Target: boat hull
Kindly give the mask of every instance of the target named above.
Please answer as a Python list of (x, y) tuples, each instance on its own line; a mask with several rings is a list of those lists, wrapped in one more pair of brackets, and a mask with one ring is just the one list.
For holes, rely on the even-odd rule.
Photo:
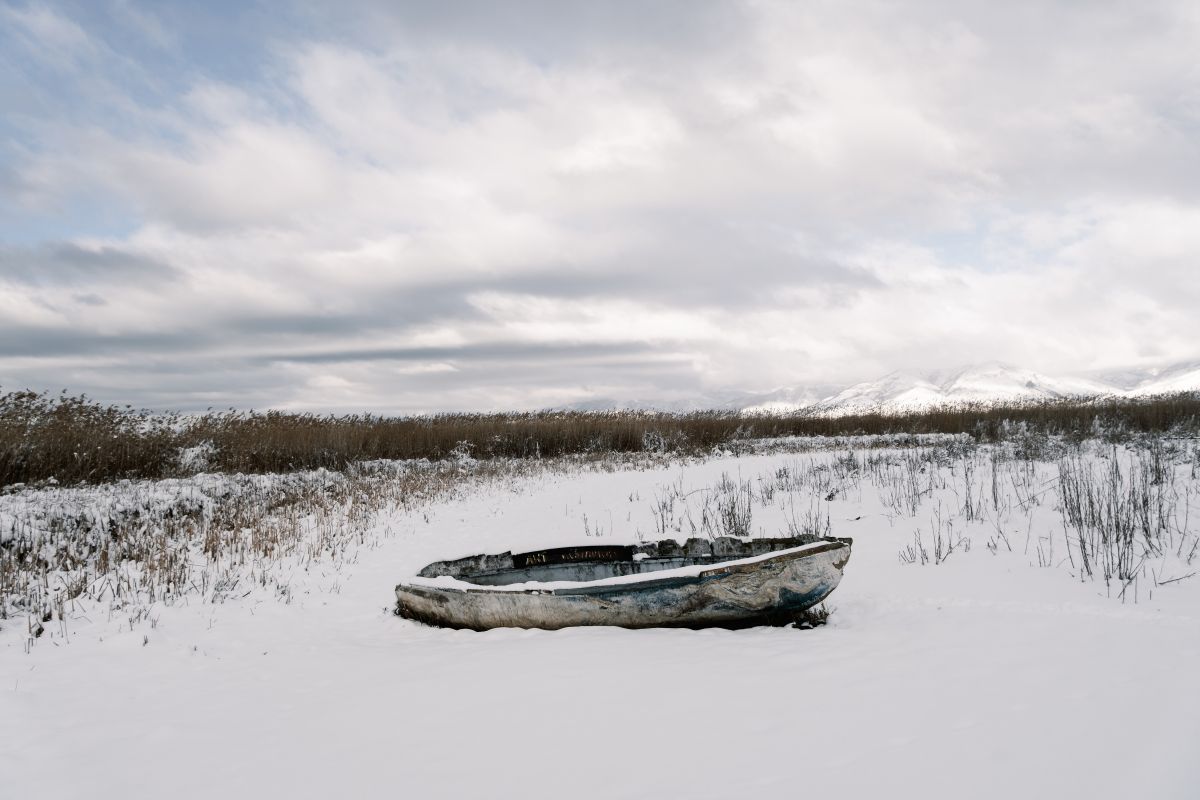
[(530, 588), (517, 591), (489, 586), (464, 588), (409, 584), (396, 586), (399, 615), (438, 626), (483, 630), (500, 627), (555, 629), (576, 626), (608, 625), (629, 628), (735, 626), (785, 622), (824, 599), (837, 587), (850, 554), (849, 541), (832, 540), (794, 552), (782, 552), (745, 562), (716, 563), (691, 575), (655, 577), (653, 573), (630, 582), (615, 585), (596, 582), (546, 589)]

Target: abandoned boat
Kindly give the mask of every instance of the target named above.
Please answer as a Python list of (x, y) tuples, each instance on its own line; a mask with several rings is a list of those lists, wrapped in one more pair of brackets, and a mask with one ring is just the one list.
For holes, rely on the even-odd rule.
[(852, 539), (806, 537), (747, 540), (724, 537), (712, 540), (693, 538), (682, 544), (672, 539), (638, 546), (599, 546), (567, 547), (516, 554), (509, 552), (432, 563), (396, 589), (398, 615), (433, 625), (480, 630), (502, 627), (556, 629), (573, 626), (606, 625), (633, 628), (660, 627), (731, 627), (787, 623), (836, 589), (850, 555)]

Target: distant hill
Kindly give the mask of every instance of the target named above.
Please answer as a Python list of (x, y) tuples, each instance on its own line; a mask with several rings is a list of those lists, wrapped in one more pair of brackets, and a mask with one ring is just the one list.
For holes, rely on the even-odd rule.
[(655, 410), (679, 413), (702, 410), (729, 410), (747, 414), (786, 413), (804, 409), (833, 416), (868, 411), (902, 412), (947, 404), (1032, 401), (1070, 397), (1137, 397), (1184, 391), (1200, 391), (1200, 361), (1188, 361), (1154, 367), (1085, 374), (1052, 376), (998, 362), (992, 362), (933, 372), (892, 372), (877, 379), (840, 388), (835, 386), (787, 387), (764, 393), (730, 391), (657, 400), (616, 400), (599, 398), (569, 406), (573, 410)]

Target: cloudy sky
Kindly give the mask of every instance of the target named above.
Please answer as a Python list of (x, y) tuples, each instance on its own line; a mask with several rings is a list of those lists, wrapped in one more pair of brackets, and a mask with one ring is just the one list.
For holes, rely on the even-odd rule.
[(899, 368), (930, 369), (997, 359), (1050, 373), (1161, 363), (1200, 356), (1200, 10), (1196, 2), (616, 2), (133, 2), (0, 3), (0, 387), (72, 390), (152, 408), (268, 407), (391, 412), (544, 407), (597, 397), (677, 399), (720, 390), (844, 384)]

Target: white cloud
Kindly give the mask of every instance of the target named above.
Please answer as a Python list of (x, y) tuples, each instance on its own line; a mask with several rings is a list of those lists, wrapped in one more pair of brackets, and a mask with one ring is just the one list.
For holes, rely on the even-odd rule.
[[(119, 120), (50, 91), (13, 168), (22, 213), (57, 218), (57, 237), (164, 267), (171, 279), (147, 283), (96, 270), (61, 286), (8, 278), (0, 324), (26, 338), (26, 352), (0, 356), (4, 384), (98, 380), (81, 357), (109, 358), (107, 389), (180, 405), (226, 388), (231, 401), (294, 406), (417, 408), (535, 405), (597, 391), (645, 396), (723, 386), (759, 389), (790, 383), (849, 381), (893, 368), (1003, 359), (1046, 371), (1195, 355), (1200, 157), (1194, 63), (1200, 20), (1186, 5), (1047, 5), (1003, 11), (990, 5), (768, 4), (700, 7), (687, 17), (646, 18), (637, 32), (615, 19), (578, 27), (574, 11), (548, 18), (562, 36), (438, 15), (409, 17), (357, 7), (374, 27), (278, 32), (265, 72), (238, 80), (197, 69), (175, 95), (146, 95), (123, 80), (131, 68), (94, 30), (40, 6), (4, 9), (24, 47), (87, 53), (104, 107), (122, 109)], [(76, 231), (69, 211), (82, 197), (127, 207), (137, 216), (129, 235), (99, 236)], [(165, 15), (146, 19), (151, 42), (186, 42), (189, 31), (166, 28)], [(171, 353), (172, 372), (146, 352)], [(156, 65), (137, 63), (138, 82)], [(33, 246), (26, 259), (51, 258)]]
[(89, 54), (94, 50), (94, 43), (82, 27), (42, 4), (32, 4), (25, 7), (6, 6), (0, 9), (0, 16), (19, 31), (29, 52), (48, 59), (55, 58), (73, 61), (80, 55)]

